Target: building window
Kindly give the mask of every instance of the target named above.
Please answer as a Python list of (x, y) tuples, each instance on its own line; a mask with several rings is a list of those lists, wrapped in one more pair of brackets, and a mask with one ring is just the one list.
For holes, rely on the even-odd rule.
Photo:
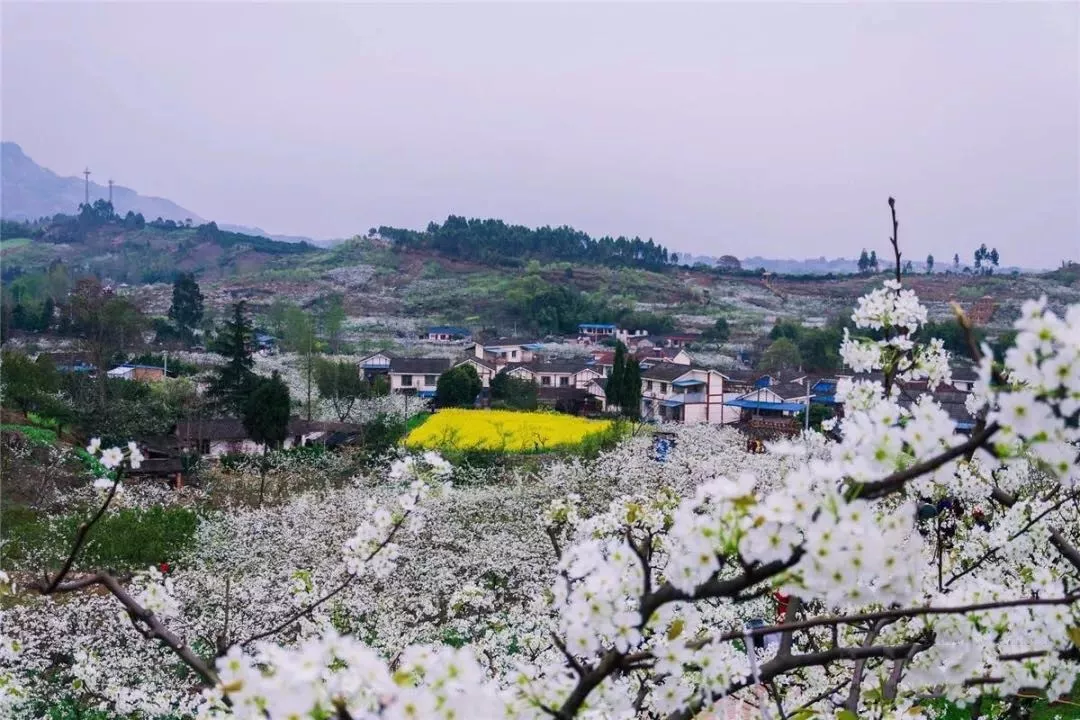
[(646, 384), (646, 390), (648, 391), (652, 391), (653, 387), (653, 385), (652, 381), (647, 381)]
[(661, 393), (666, 393), (667, 391), (667, 384), (662, 382), (659, 387)]
[(565, 387), (569, 385), (569, 378), (565, 376), (559, 378), (559, 383), (560, 387)]
[(209, 439), (204, 439), (199, 441), (199, 453), (205, 455), (210, 453), (211, 445)]
[(411, 387), (413, 384), (413, 375), (401, 375), (401, 385), (404, 387)]
[(518, 351), (514, 350), (515, 351), (511, 351), (511, 357), (512, 359), (516, 359), (518, 354)]
[(424, 386), (433, 386), (437, 384), (437, 375), (424, 375)]
[(547, 375), (543, 375), (545, 376), (541, 376), (541, 385), (546, 386), (550, 386), (551, 384), (551, 377)]

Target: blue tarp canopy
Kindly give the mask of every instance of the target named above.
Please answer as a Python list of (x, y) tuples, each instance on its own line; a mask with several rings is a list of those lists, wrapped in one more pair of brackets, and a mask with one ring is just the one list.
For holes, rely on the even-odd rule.
[(579, 329), (609, 329), (614, 330), (617, 326), (613, 324), (599, 323), (579, 323)]
[(815, 394), (812, 398), (811, 402), (815, 403), (824, 404), (838, 404), (834, 394)]
[(688, 387), (696, 385), (702, 385), (706, 384), (704, 380), (690, 379), (684, 380), (676, 380), (671, 384), (678, 387)]
[(435, 397), (436, 391), (432, 390), (421, 390), (417, 392), (417, 396), (423, 398), (431, 398)]
[(748, 409), (771, 410), (793, 412), (803, 412), (807, 407), (801, 403), (774, 402), (756, 401), (741, 399), (737, 399), (729, 401), (723, 404), (730, 406)]
[(665, 400), (661, 401), (661, 405), (669, 408), (682, 406), (685, 403), (681, 400), (674, 399), (670, 400)]

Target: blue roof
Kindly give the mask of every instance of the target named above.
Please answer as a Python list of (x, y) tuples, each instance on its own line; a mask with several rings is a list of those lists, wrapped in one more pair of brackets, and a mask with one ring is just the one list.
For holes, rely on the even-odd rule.
[(125, 363), (116, 367), (121, 368), (131, 368), (146, 369), (165, 370), (162, 366), (149, 365), (139, 364)]
[(616, 325), (607, 323), (580, 323), (578, 327), (581, 329), (616, 329)]
[(471, 331), (465, 328), (450, 326), (433, 326), (428, 328), (428, 333), (442, 333), (466, 336), (471, 334)]
[(756, 401), (741, 399), (724, 402), (725, 405), (749, 409), (774, 410), (794, 412), (800, 412), (806, 409), (805, 404), (800, 403), (774, 402)]
[(432, 398), (436, 396), (436, 391), (432, 390), (421, 390), (417, 392), (417, 396), (423, 398)]
[(677, 399), (672, 399), (668, 400), (663, 400), (660, 404), (665, 407), (676, 407), (684, 405), (683, 400)]
[(836, 399), (835, 394), (815, 394), (811, 400), (812, 403), (823, 404), (837, 404), (838, 402)]

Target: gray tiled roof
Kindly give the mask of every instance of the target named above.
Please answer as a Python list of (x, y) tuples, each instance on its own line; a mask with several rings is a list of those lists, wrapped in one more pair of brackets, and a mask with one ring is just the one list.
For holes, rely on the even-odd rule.
[(412, 357), (392, 357), (390, 365), (390, 372), (395, 373), (418, 374), (441, 374), (450, 368), (450, 358)]

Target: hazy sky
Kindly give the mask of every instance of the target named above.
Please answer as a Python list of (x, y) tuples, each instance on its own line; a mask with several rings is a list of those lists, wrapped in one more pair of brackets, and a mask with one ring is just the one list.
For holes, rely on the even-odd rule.
[(207, 218), (317, 237), (350, 236), (380, 223), (418, 228), (449, 213), (499, 217), (522, 224), (570, 224), (594, 234), (648, 235), (675, 249), (700, 253), (787, 257), (856, 255), (863, 246), (887, 251), (887, 195), (897, 196), (903, 246), (911, 258), (969, 256), (981, 241), (1000, 249), (1004, 263), (1047, 266), (1080, 254), (1080, 4), (1074, 2), (809, 4), (390, 5), (209, 3), (4, 3), (2, 7), (2, 134), (46, 167), (74, 176), (85, 166), (145, 194), (165, 196)]

